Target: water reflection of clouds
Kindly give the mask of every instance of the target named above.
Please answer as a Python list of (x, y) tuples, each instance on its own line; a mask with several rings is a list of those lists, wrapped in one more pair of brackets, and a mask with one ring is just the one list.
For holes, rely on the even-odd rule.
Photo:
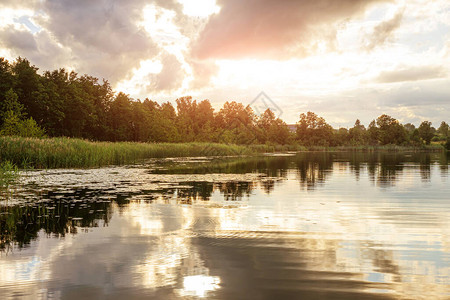
[[(427, 178), (417, 163), (399, 164), (397, 160), (388, 160), (384, 166), (378, 161), (361, 163), (357, 167), (358, 175), (350, 162), (317, 159), (310, 162), (294, 162), (279, 178), (261, 177), (265, 167), (254, 171), (259, 175), (240, 174), (234, 177), (230, 174), (212, 176), (199, 174), (149, 175), (148, 181), (139, 187), (143, 179), (134, 183), (123, 183), (122, 189), (129, 192), (127, 201), (109, 204), (113, 214), (107, 228), (98, 228), (87, 234), (70, 235), (60, 240), (40, 238), (18, 256), (16, 252), (0, 260), (2, 268), (0, 282), (20, 282), (27, 281), (36, 287), (31, 293), (37, 293), (37, 281), (43, 281), (50, 292), (70, 293), (48, 283), (54, 279), (63, 280), (69, 286), (76, 285), (95, 288), (97, 295), (110, 295), (121, 290), (136, 289), (135, 295), (207, 297), (211, 295), (234, 295), (239, 292), (253, 292), (263, 289), (276, 294), (283, 284), (285, 291), (315, 293), (325, 286), (332, 292), (354, 297), (358, 292), (363, 297), (373, 292), (385, 292), (396, 297), (415, 298), (425, 295), (436, 298), (446, 295), (450, 276), (450, 220), (448, 212), (448, 201), (442, 197), (450, 192), (447, 177), (438, 175), (442, 167), (431, 163), (426, 169)], [(144, 189), (150, 189), (154, 196), (151, 201), (135, 200)], [(247, 287), (241, 286), (239, 281), (248, 283)], [(231, 200), (239, 205), (226, 205)], [(238, 286), (241, 290), (229, 291)]]
[(216, 290), (220, 287), (220, 278), (216, 276), (195, 275), (193, 276), (187, 276), (183, 278), (183, 289), (180, 289), (179, 292), (181, 296), (196, 296), (202, 298), (206, 297), (209, 292)]

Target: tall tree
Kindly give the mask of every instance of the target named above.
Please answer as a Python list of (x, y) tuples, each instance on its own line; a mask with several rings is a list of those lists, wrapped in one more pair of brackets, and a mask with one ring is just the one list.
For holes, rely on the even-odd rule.
[(40, 123), (43, 119), (42, 112), (42, 107), (40, 101), (42, 97), (43, 87), (40, 78), (40, 76), (37, 72), (38, 68), (31, 64), (27, 59), (19, 57), (12, 65), (12, 70), (14, 77), (14, 90), (18, 96), (18, 100), (24, 105), (26, 113)]
[(379, 131), (378, 140), (382, 145), (391, 144), (395, 144), (399, 145), (407, 141), (407, 136), (406, 129), (394, 118), (388, 115), (384, 114), (377, 118), (376, 124), (377, 124)]
[(350, 144), (355, 145), (361, 145), (366, 144), (367, 140), (367, 132), (365, 126), (361, 124), (360, 120), (358, 118), (355, 122), (354, 127), (350, 128), (348, 132), (349, 136), (348, 136)]
[(442, 121), (437, 131), (439, 132), (437, 133), (443, 137), (447, 138), (449, 135), (449, 126), (446, 122)]
[(420, 137), (420, 139), (421, 137), (428, 146), (431, 142), (431, 138), (432, 139), (434, 135), (432, 127), (432, 123), (428, 121), (423, 121), (420, 125), (418, 129), (418, 132)]
[(309, 146), (314, 145), (327, 146), (332, 143), (333, 131), (332, 127), (325, 122), (324, 118), (320, 117), (314, 113), (309, 111), (305, 115), (303, 112), (300, 116), (300, 120), (297, 124), (297, 139), (303, 144)]

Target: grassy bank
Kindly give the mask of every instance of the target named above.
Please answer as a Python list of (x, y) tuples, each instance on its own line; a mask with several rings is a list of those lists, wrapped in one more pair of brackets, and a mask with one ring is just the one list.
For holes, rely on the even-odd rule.
[(300, 152), (304, 151), (325, 152), (441, 152), (445, 150), (443, 145), (439, 144), (416, 146), (383, 145), (377, 145), (375, 146), (371, 145), (349, 146), (325, 147), (327, 146), (307, 146), (297, 145), (252, 145), (248, 146), (252, 153), (271, 152), (278, 152), (293, 151)]
[(109, 165), (116, 165), (132, 163), (136, 163), (148, 158), (210, 156), (247, 155), (269, 152), (296, 151), (360, 151), (364, 152), (387, 151), (399, 152), (404, 151), (444, 151), (442, 145), (435, 145), (419, 147), (408, 147), (392, 145), (382, 146), (353, 146), (331, 147), (306, 147), (299, 145), (254, 145), (244, 146), (208, 143), (167, 143), (93, 142), (85, 140), (68, 138), (52, 138), (44, 139), (13, 137), (2, 136), (0, 140), (0, 161), (8, 161), (20, 168), (28, 167), (41, 168), (85, 168)]
[(252, 150), (247, 147), (241, 146), (220, 144), (198, 143), (142, 143), (120, 142), (116, 143), (108, 142), (92, 142), (84, 140), (67, 138), (55, 138), (43, 139), (12, 137), (0, 137), (0, 161), (6, 161), (7, 160), (20, 167), (49, 168), (68, 168), (73, 167), (78, 168), (135, 163), (148, 158), (177, 157), (200, 156), (218, 156), (251, 154)]

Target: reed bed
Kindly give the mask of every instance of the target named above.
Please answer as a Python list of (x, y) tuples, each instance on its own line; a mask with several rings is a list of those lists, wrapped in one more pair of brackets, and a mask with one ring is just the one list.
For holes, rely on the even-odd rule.
[(307, 147), (299, 145), (273, 145), (269, 144), (259, 145), (235, 145), (212, 143), (149, 143), (127, 142), (94, 142), (86, 140), (62, 137), (63, 138), (29, 138), (5, 136), (0, 136), (0, 163), (7, 161), (11, 164), (20, 168), (86, 168), (110, 165), (119, 165), (137, 163), (150, 158), (209, 156), (228, 156), (251, 155), (267, 152), (304, 151), (348, 151), (367, 152), (384, 151), (397, 152), (408, 151), (419, 152), (423, 151), (432, 152), (444, 151), (444, 147), (440, 145), (433, 145), (416, 147), (391, 145), (381, 146), (355, 146), (323, 147), (317, 146)]
[(19, 176), (19, 171), (16, 165), (15, 165), (9, 161), (4, 161), (0, 162), (0, 191), (7, 189), (10, 184)]
[(251, 154), (252, 150), (245, 146), (205, 143), (146, 143), (124, 142), (93, 142), (85, 140), (69, 138), (50, 138), (42, 139), (4, 136), (0, 138), (0, 161), (6, 161), (7, 160), (21, 168), (25, 167), (44, 168), (84, 168), (135, 163), (151, 158), (176, 157), (242, 155)]

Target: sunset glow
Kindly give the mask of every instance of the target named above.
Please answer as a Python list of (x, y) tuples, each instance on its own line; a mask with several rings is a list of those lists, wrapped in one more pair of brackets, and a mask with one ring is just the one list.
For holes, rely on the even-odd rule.
[[(248, 103), (262, 90), (277, 102), (283, 111), (283, 120), (295, 122), (299, 114), (307, 109), (317, 111), (335, 126), (351, 126), (357, 114), (365, 124), (381, 113), (391, 114), (402, 122), (419, 122), (426, 119), (436, 122), (446, 117), (443, 112), (435, 109), (437, 102), (444, 111), (450, 109), (447, 95), (450, 91), (450, 45), (449, 41), (450, 21), (450, 4), (447, 0), (424, 1), (345, 1), (337, 8), (331, 0), (320, 13), (315, 8), (314, 1), (302, 1), (287, 5), (271, 0), (245, 2), (204, 0), (200, 1), (179, 0), (175, 1), (132, 1), (125, 5), (91, 4), (76, 11), (68, 9), (70, 1), (63, 1), (58, 5), (47, 2), (32, 2), (22, 5), (0, 4), (0, 54), (11, 60), (20, 55), (30, 58), (42, 71), (62, 65), (109, 80), (118, 91), (122, 91), (137, 99), (150, 98), (157, 101), (172, 101), (181, 96), (190, 95), (199, 100), (209, 99), (214, 107), (220, 107), (225, 101), (232, 100)], [(106, 35), (95, 46), (91, 45), (87, 34)], [(76, 27), (63, 22), (75, 19), (80, 21)], [(63, 8), (68, 20), (60, 18)], [(95, 16), (86, 12), (93, 9), (97, 11)]]

